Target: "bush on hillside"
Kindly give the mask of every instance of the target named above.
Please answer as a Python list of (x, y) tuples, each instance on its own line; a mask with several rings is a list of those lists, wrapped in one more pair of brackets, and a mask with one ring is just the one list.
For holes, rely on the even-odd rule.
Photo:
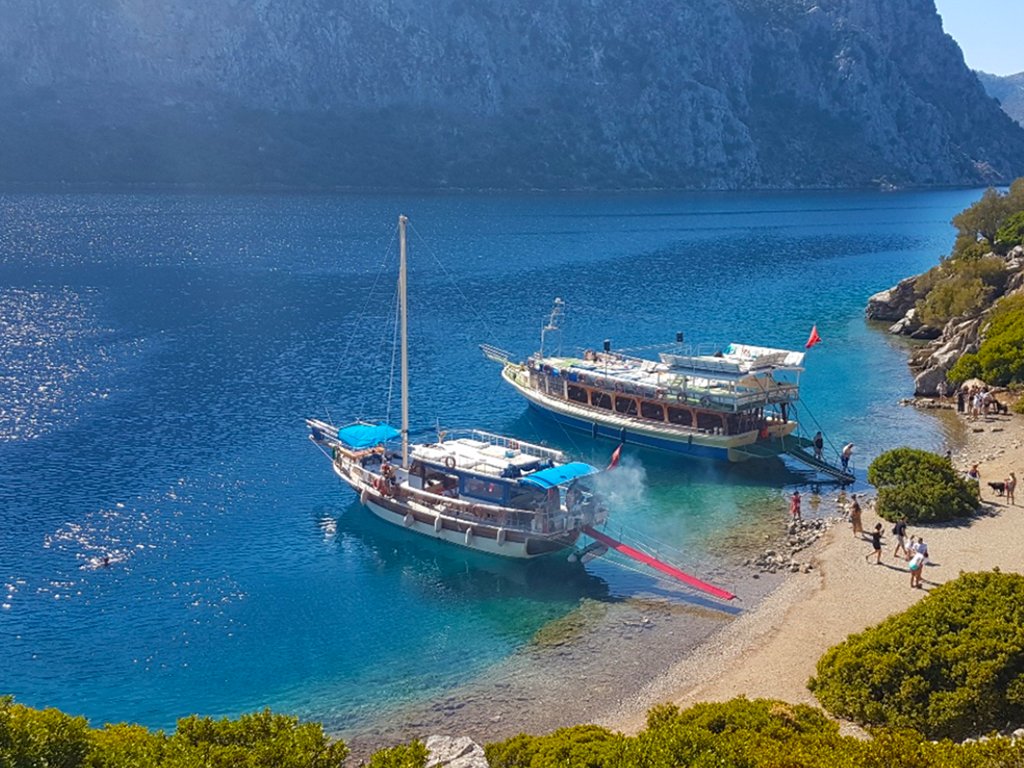
[[(743, 698), (724, 703), (702, 704), (683, 711), (665, 704), (650, 711), (646, 729), (634, 737), (623, 736), (595, 726), (578, 726), (535, 737), (523, 735), (485, 747), (492, 768), (547, 768), (557, 766), (588, 768), (706, 768), (717, 766), (820, 768), (1001, 768), (1024, 764), (1024, 739), (1015, 745), (1005, 738), (970, 744), (931, 743), (914, 731), (878, 731), (870, 742), (840, 735), (836, 724), (815, 708), (767, 700), (749, 701)], [(231, 721), (188, 718), (187, 737), (170, 736), (135, 725), (115, 725), (92, 731), (85, 720), (53, 710), (37, 711), (0, 697), (0, 766), (25, 768), (245, 768), (249, 766), (292, 768), (323, 768), (343, 765), (346, 751), (342, 742), (328, 742), (318, 724), (297, 725), (297, 720), (265, 712)], [(382, 749), (370, 757), (370, 768), (423, 768), (428, 757), (423, 743)]]
[(1018, 245), (1024, 244), (1024, 211), (1020, 211), (1008, 217), (1000, 227), (996, 235), (996, 243), (1001, 252), (1007, 252), (1014, 247)]
[(876, 458), (868, 468), (868, 481), (878, 489), (876, 512), (889, 522), (905, 517), (910, 523), (944, 521), (972, 514), (978, 508), (979, 496), (977, 484), (966, 480), (959, 475), (947, 459), (923, 450), (903, 447), (887, 451)]
[(808, 684), (827, 711), (862, 724), (911, 728), (929, 738), (961, 739), (1024, 723), (1024, 576), (996, 572), (966, 574), (935, 589), (928, 597), (906, 610), (830, 649), (818, 662), (816, 675)]
[(1004, 259), (990, 254), (978, 258), (950, 260), (920, 276), (915, 284), (916, 289), (926, 294), (915, 303), (920, 321), (940, 329), (950, 318), (975, 314), (988, 307), (992, 297), (1002, 293), (1005, 289), (1009, 274)]
[(994, 768), (1015, 765), (1024, 758), (1024, 743), (1013, 745), (1007, 738), (960, 746), (949, 742), (931, 743), (913, 731), (881, 731), (868, 741), (840, 735), (838, 726), (819, 709), (769, 700), (738, 699), (727, 702), (699, 704), (683, 711), (672, 705), (660, 705), (649, 712), (646, 729), (633, 737), (623, 737), (592, 725), (566, 728), (544, 736), (520, 736), (485, 747), (491, 768), (552, 768), (559, 766), (590, 768), (709, 768), (723, 766), (750, 768), (935, 768)]
[(950, 370), (948, 377), (952, 383), (958, 384), (972, 377), (978, 377), (992, 385), (1007, 386), (1014, 384), (1024, 384), (1024, 295), (1016, 294), (1004, 298), (998, 302), (984, 331), (984, 340), (975, 354), (964, 354)]
[(419, 741), (413, 741), (412, 743), (379, 750), (371, 756), (368, 768), (425, 768), (429, 757), (429, 753), (424, 743)]
[(193, 768), (341, 768), (348, 753), (344, 742), (330, 742), (319, 723), (298, 723), (297, 718), (272, 713), (268, 710), (243, 716), (235, 720), (192, 717), (179, 720), (176, 732), (171, 735), (134, 725), (109, 725), (102, 729), (90, 729), (85, 718), (72, 717), (54, 709), (37, 710), (14, 703), (10, 697), (0, 698), (0, 766), (21, 766), (33, 768)]

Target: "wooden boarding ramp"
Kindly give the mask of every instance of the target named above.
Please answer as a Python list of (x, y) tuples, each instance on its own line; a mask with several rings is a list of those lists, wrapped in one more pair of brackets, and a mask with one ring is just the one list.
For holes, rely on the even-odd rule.
[(596, 530), (591, 525), (582, 529), (585, 534), (590, 537), (629, 558), (644, 564), (689, 586), (723, 600), (733, 600), (736, 596), (732, 593), (703, 581), (675, 567), (658, 560), (652, 556), (614, 539)]

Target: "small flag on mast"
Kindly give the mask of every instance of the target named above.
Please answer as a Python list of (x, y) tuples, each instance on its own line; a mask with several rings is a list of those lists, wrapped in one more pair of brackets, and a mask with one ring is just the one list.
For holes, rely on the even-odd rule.
[(822, 340), (818, 333), (817, 329), (815, 324), (812, 328), (809, 338), (805, 345), (805, 349), (810, 349), (815, 345), (821, 342)]
[(605, 471), (610, 470), (614, 468), (618, 465), (621, 453), (622, 448), (625, 443), (620, 443), (613, 453), (609, 464)]

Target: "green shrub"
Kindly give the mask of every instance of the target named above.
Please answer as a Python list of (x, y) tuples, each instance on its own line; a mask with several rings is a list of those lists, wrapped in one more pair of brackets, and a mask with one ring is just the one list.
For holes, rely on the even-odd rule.
[(410, 744), (381, 749), (372, 755), (369, 764), (368, 768), (425, 768), (429, 753), (425, 745), (419, 741), (414, 741)]
[(837, 723), (815, 708), (776, 701), (739, 698), (728, 702), (699, 704), (682, 711), (672, 705), (661, 705), (650, 710), (646, 729), (633, 737), (616, 736), (594, 726), (570, 727), (542, 737), (521, 735), (485, 748), (492, 768), (549, 768), (553, 766), (603, 768), (935, 768), (1007, 768), (1024, 764), (1024, 743), (1014, 745), (1006, 738), (960, 746), (947, 741), (932, 744), (919, 733), (908, 730), (881, 730), (869, 741), (840, 735)]
[(621, 765), (624, 737), (594, 725), (581, 725), (557, 730), (546, 736), (533, 737), (521, 734), (506, 741), (485, 746), (485, 753), (491, 768), (545, 768), (549, 766), (570, 766), (574, 768), (598, 768), (602, 766)]
[(868, 481), (878, 489), (876, 508), (878, 515), (891, 522), (905, 517), (909, 522), (928, 522), (948, 520), (969, 515), (977, 509), (979, 501), (977, 485), (961, 477), (946, 459), (926, 451), (905, 447), (887, 451), (876, 458), (868, 468)]
[(816, 675), (808, 685), (828, 712), (864, 724), (911, 728), (929, 738), (961, 738), (983, 734), (1024, 721), (1024, 576), (995, 572), (966, 574), (938, 588), (908, 610), (831, 648), (818, 662)]
[(1024, 383), (1024, 295), (1016, 294), (1004, 298), (998, 302), (984, 331), (984, 338), (977, 353), (963, 355), (950, 370), (949, 377), (952, 382), (958, 383), (972, 377), (978, 377), (993, 385), (1002, 386)]
[(90, 749), (90, 733), (87, 720), (81, 717), (73, 717), (55, 709), (37, 710), (15, 704), (10, 697), (0, 697), (0, 766), (10, 766), (20, 768), (76, 768), (83, 765)]
[(996, 235), (996, 242), (1001, 251), (1005, 253), (1014, 247), (1024, 243), (1024, 211), (1019, 211), (1008, 218), (999, 229)]
[(945, 261), (941, 266), (923, 274), (914, 285), (916, 289), (926, 294), (915, 303), (920, 321), (935, 327), (942, 327), (950, 318), (976, 314), (989, 306), (992, 297), (1004, 292), (1009, 274), (1004, 259), (987, 253), (974, 259), (962, 257)]

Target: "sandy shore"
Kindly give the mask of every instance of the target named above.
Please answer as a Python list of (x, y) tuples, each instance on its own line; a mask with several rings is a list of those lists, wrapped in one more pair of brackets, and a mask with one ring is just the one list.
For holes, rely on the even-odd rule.
[[(924, 535), (932, 559), (924, 574), (924, 589), (911, 589), (905, 560), (893, 556), (895, 541), (890, 524), (884, 522), (883, 558), (880, 566), (864, 560), (871, 551), (870, 542), (854, 536), (848, 523), (839, 524), (829, 531), (813, 552), (814, 572), (792, 576), (754, 610), (742, 616), (651, 683), (635, 698), (596, 720), (600, 724), (629, 734), (642, 729), (648, 707), (660, 702), (673, 702), (683, 707), (701, 701), (720, 701), (739, 696), (775, 698), (795, 703), (818, 704), (805, 684), (815, 672), (816, 662), (829, 647), (912, 605), (932, 588), (954, 578), (961, 572), (999, 569), (1024, 573), (1024, 503), (1018, 488), (1016, 507), (1008, 505), (988, 487), (987, 481), (1005, 479), (1011, 470), (1024, 477), (1024, 417), (1003, 415), (964, 423), (965, 445), (953, 453), (953, 463), (963, 471), (976, 461), (980, 466), (984, 513), (964, 523), (911, 527), (910, 535)], [(864, 530), (871, 530), (879, 520), (871, 505), (864, 508)]]

